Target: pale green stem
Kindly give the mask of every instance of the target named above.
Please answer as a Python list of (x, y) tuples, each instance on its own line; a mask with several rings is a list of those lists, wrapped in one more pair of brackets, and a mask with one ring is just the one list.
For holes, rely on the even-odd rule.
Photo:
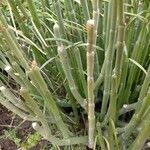
[(102, 131), (100, 122), (97, 122), (97, 125), (98, 137), (101, 149), (104, 150), (106, 150), (105, 142), (102, 134)]
[(22, 119), (30, 121), (38, 121), (38, 119), (32, 116), (30, 116), (26, 113), (14, 105), (5, 98), (0, 94), (0, 103), (5, 106), (8, 110), (10, 110), (14, 113), (21, 117)]
[[(67, 53), (62, 43), (57, 41), (58, 48), (58, 52), (60, 59), (61, 62), (63, 66), (62, 65), (63, 69), (63, 70), (66, 76), (67, 80), (69, 84), (70, 89), (74, 97), (85, 110), (87, 110), (87, 103), (85, 99), (81, 96), (77, 89), (77, 87), (75, 83), (70, 69), (72, 67), (70, 67), (68, 58)], [(55, 37), (60, 38), (59, 27), (56, 23), (54, 26), (54, 31)]]
[(117, 16), (117, 0), (113, 0), (109, 3), (112, 5), (111, 11), (112, 9), (111, 17), (111, 21), (109, 37), (109, 41), (107, 50), (105, 58), (106, 63), (105, 68), (106, 68), (105, 70), (104, 87), (104, 91), (102, 103), (101, 112), (101, 116), (103, 120), (105, 113), (106, 115), (107, 106), (110, 93), (110, 88), (112, 68), (112, 61), (114, 52), (115, 42), (116, 32)]
[(62, 27), (60, 29), (61, 37), (65, 39), (66, 39), (66, 32), (63, 19), (61, 8), (61, 5), (60, 0), (54, 0), (54, 5), (55, 9), (58, 22), (59, 27)]
[(29, 9), (34, 22), (38, 29), (42, 28), (41, 27), (41, 25), (40, 20), (35, 7), (33, 0), (27, 0), (28, 7)]
[(33, 110), (33, 111), (37, 116), (37, 117), (39, 120), (39, 122), (40, 120), (45, 131), (45, 136), (48, 137), (50, 136), (51, 132), (51, 131), (45, 118), (45, 116), (44, 116), (39, 108), (39, 107), (35, 101), (36, 100), (33, 100), (31, 96), (30, 96), (28, 91), (24, 88), (21, 88), (20, 91), (21, 96), (23, 97), (27, 106), (32, 110)]
[(131, 120), (125, 128), (125, 132), (123, 133), (123, 137), (126, 142), (127, 140), (132, 133), (134, 129), (135, 129), (142, 119), (142, 118), (144, 114), (147, 110), (150, 104), (150, 87), (146, 97), (143, 99), (143, 103), (140, 108), (139, 111), (136, 112), (133, 116)]
[(28, 72), (30, 79), (31, 77), (31, 80), (35, 86), (39, 91), (39, 92), (44, 99), (45, 101), (46, 106), (50, 115), (52, 114), (50, 113), (52, 113), (55, 120), (56, 124), (57, 125), (59, 129), (62, 133), (64, 137), (68, 137), (69, 131), (62, 119), (61, 114), (60, 116), (60, 112), (56, 104), (56, 103), (53, 98), (51, 93), (48, 88), (40, 72), (40, 70), (35, 64), (31, 70), (30, 72), (29, 70), (29, 74)]
[(143, 146), (146, 141), (150, 136), (150, 108), (149, 110), (146, 114), (146, 116), (144, 120), (141, 122), (143, 122), (141, 128), (141, 129), (138, 135), (135, 140), (130, 146), (128, 150), (141, 150)]
[[(97, 41), (97, 32), (99, 20), (99, 0), (92, 0), (93, 14), (92, 20), (93, 18), (95, 25), (94, 31), (94, 35), (93, 37), (94, 39), (93, 44), (96, 45)], [(95, 68), (94, 74), (94, 78), (95, 76), (96, 80), (99, 74), (100, 69), (99, 68), (98, 54), (95, 48), (92, 50), (96, 53), (95, 54), (94, 58), (95, 56), (94, 61), (95, 59), (94, 64), (94, 70)]]
[[(62, 140), (57, 138), (53, 136), (49, 137), (51, 138), (45, 139), (49, 141), (54, 145), (60, 146), (64, 146), (69, 145), (67, 146), (71, 145), (82, 144), (87, 144), (87, 137), (86, 136), (76, 137), (71, 137), (62, 139)], [(44, 132), (43, 134), (44, 131), (42, 127), (37, 123), (36, 122), (32, 124), (33, 128), (37, 131), (43, 136), (44, 136)]]
[(87, 0), (81, 0), (80, 2), (83, 10), (85, 21), (86, 22), (90, 19), (90, 15), (88, 5)]
[(122, 63), (123, 58), (124, 42), (125, 27), (124, 22), (124, 0), (119, 0), (118, 3), (118, 9), (117, 7), (118, 11), (118, 28), (117, 41), (117, 45), (116, 58), (115, 67), (115, 71), (117, 82), (117, 88), (118, 88), (120, 83), (122, 66), (123, 62)]
[(8, 26), (5, 18), (1, 11), (0, 12), (0, 27), (1, 31), (5, 37), (6, 41), (6, 42), (11, 50), (18, 60), (22, 66), (23, 67), (27, 70), (29, 70), (29, 66), (28, 63), (25, 58), (26, 56), (22, 50), (20, 46), (12, 32), (10, 30)]

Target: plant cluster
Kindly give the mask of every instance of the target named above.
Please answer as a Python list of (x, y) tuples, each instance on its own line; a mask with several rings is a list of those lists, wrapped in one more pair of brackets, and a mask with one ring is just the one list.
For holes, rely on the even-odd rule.
[(135, 150), (141, 149), (150, 136), (150, 31), (150, 0), (51, 0), (8, 0), (0, 2), (0, 66), (1, 70), (0, 75), (0, 103), (13, 112), (25, 120), (32, 121), (33, 128), (45, 139), (53, 145), (74, 148), (78, 147), (83, 149), (87, 146), (92, 149), (113, 150), (118, 150), (122, 149)]

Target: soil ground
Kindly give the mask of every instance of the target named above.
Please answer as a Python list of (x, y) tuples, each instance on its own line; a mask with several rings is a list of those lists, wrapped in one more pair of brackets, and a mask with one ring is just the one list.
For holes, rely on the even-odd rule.
[[(31, 122), (27, 121), (23, 122), (23, 120), (17, 116), (13, 114), (4, 107), (5, 106), (0, 105), (0, 150), (18, 150), (19, 148), (12, 139), (11, 141), (9, 137), (8, 139), (6, 133), (6, 130), (8, 134), (10, 132), (8, 131), (15, 129), (15, 132), (16, 138), (20, 140), (20, 144), (26, 142), (29, 134), (33, 134), (35, 132), (31, 126)], [(49, 143), (43, 140), (40, 140), (40, 141), (37, 145), (30, 149), (35, 150), (41, 150)], [(22, 125), (19, 125), (20, 124)]]

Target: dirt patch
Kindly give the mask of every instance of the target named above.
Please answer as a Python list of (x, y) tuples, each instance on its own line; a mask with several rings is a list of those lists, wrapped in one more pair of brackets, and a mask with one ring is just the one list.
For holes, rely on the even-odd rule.
[[(31, 122), (27, 121), (23, 122), (23, 121), (20, 117), (16, 116), (13, 118), (14, 115), (3, 106), (0, 103), (0, 150), (15, 150), (19, 149), (19, 146), (15, 144), (14, 140), (11, 140), (9, 137), (7, 138), (9, 131), (15, 130), (15, 135), (18, 140), (19, 138), (20, 147), (22, 143), (26, 143), (28, 136), (34, 134), (35, 132), (31, 125)], [(40, 140), (37, 145), (31, 148), (31, 150), (41, 150), (50, 142), (48, 142), (45, 140)], [(6, 133), (7, 131), (7, 135)]]

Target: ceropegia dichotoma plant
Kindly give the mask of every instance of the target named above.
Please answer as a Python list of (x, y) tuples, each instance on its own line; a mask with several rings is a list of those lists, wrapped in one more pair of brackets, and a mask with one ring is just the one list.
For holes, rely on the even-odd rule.
[(148, 0), (55, 0), (7, 0), (0, 3), (0, 66), (1, 70), (0, 77), (0, 103), (13, 112), (25, 120), (32, 121), (33, 128), (39, 132), (41, 136), (53, 145), (62, 146), (67, 149), (86, 149), (88, 146), (90, 149), (115, 150), (125, 149), (136, 150), (148, 147), (148, 140), (150, 137), (150, 42), (150, 4)]

